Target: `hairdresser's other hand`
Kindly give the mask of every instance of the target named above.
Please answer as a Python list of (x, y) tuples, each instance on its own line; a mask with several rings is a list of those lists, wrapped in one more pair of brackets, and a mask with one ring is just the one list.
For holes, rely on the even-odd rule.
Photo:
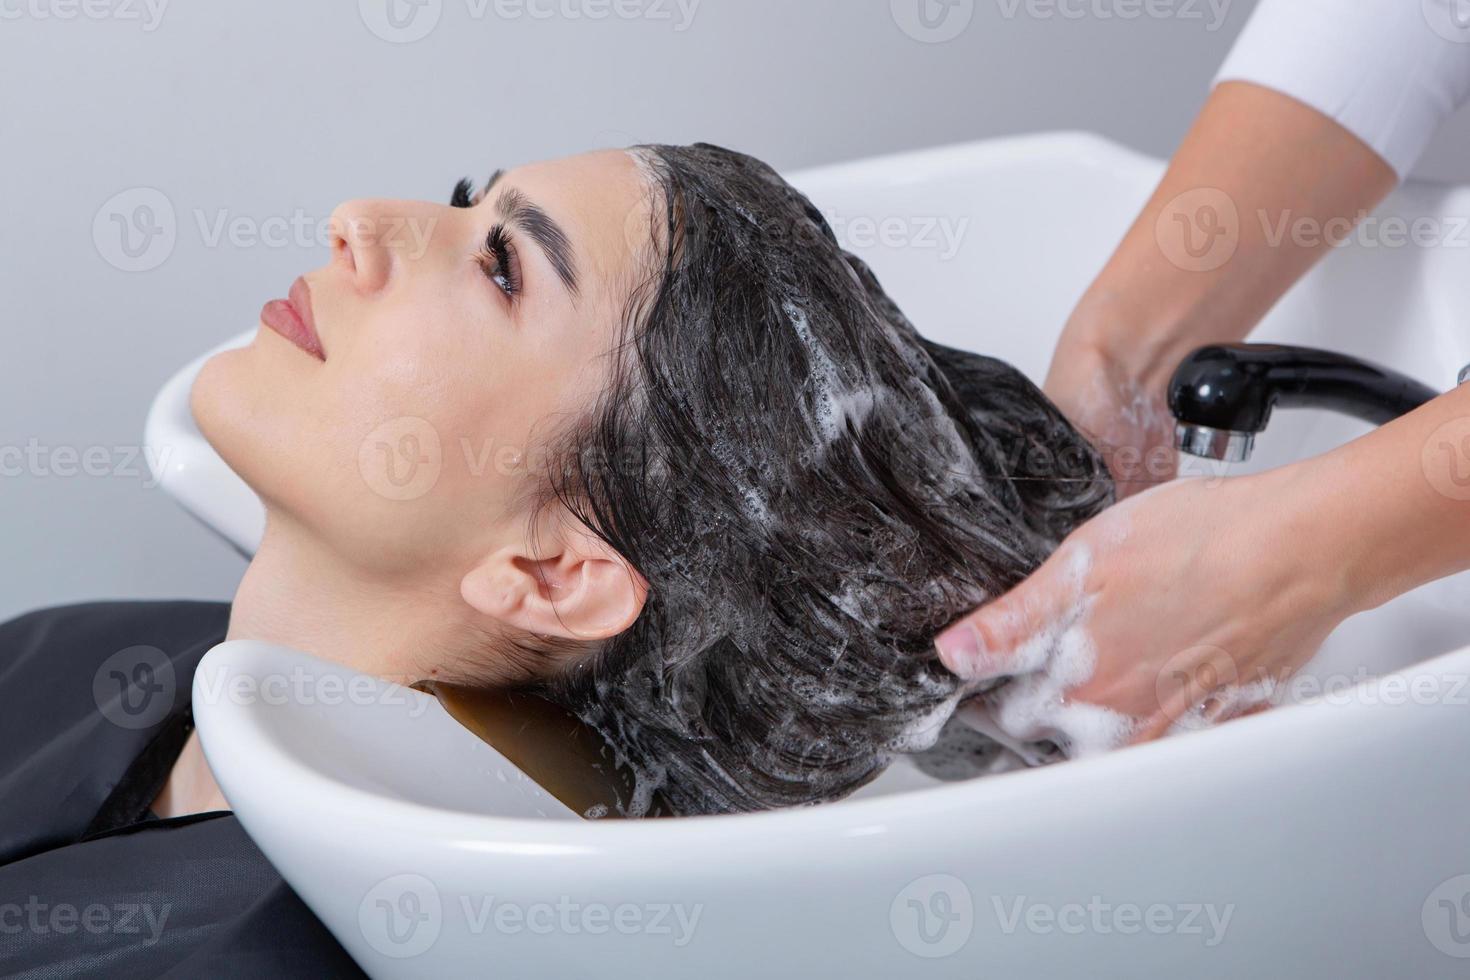
[[(965, 679), (1019, 678), (996, 694), (991, 713), (1007, 734), (1023, 740), (1058, 736), (1073, 743), (1074, 754), (1157, 737), (1176, 725), (1218, 721), (1263, 705), (1273, 688), (1307, 661), (1341, 620), (1356, 609), (1341, 555), (1325, 553), (1342, 547), (1340, 537), (1316, 526), (1321, 477), (1289, 467), (1256, 475), (1219, 480), (1187, 479), (1160, 486), (1118, 505), (1077, 529), (1029, 579), (945, 630), (935, 642), (945, 666)], [(1082, 745), (1102, 731), (1110, 744)], [(1094, 705), (1120, 714), (1121, 719), (1096, 711)], [(1082, 733), (1066, 731), (1070, 716)]]
[[(1249, 215), (1294, 215), (1323, 227), (1335, 222), (1352, 223), (1382, 200), (1398, 181), (1393, 168), (1351, 131), (1306, 104), (1270, 88), (1245, 82), (1224, 82), (1215, 87), (1151, 197), (1068, 319), (1044, 390), (1103, 450), (1123, 497), (1173, 477), (1172, 424), (1163, 401), (1170, 376), (1183, 357), (1200, 345), (1241, 341), (1287, 289), (1333, 246), (1332, 236), (1273, 238), (1263, 221), (1246, 220)], [(1192, 229), (1192, 217), (1202, 205), (1227, 206), (1239, 216), (1235, 230), (1203, 264), (1177, 236)]]
[(1174, 444), (1174, 426), (1166, 402), (1164, 385), (1144, 376), (1140, 371), (1107, 352), (1100, 343), (1091, 340), (1080, 310), (1061, 337), (1043, 387), (1046, 394), (1101, 452), (1117, 485), (1117, 496), (1120, 500), (1175, 477), (1178, 459)]

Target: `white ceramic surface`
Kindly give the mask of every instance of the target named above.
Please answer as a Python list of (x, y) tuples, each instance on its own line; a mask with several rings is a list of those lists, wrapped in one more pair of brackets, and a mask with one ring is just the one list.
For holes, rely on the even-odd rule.
[[(943, 786), (901, 763), (849, 802), (779, 813), (647, 822), (579, 821), (523, 783), (505, 760), (455, 724), (428, 697), (361, 677), (295, 652), (253, 643), (227, 643), (208, 654), (195, 687), (195, 710), (211, 764), (250, 834), (360, 963), (375, 976), (897, 976), (1014, 977), (1463, 976), (1470, 943), (1470, 764), (1463, 760), (1470, 711), (1470, 592), (1454, 580), (1418, 591), (1343, 624), (1294, 689), (1307, 703), (1100, 758)], [(1086, 134), (1049, 134), (943, 148), (793, 174), (926, 335), (1008, 359), (1039, 380), (1062, 322), (1155, 183), (1163, 165)], [(1253, 339), (1312, 344), (1366, 356), (1447, 389), (1470, 354), (1470, 256), (1464, 248), (1369, 245), (1341, 248), (1279, 303)], [(247, 554), (260, 538), (260, 505), (198, 437), (186, 410), (194, 363), (162, 390), (149, 421), (149, 444), (171, 446), (163, 486)], [(1254, 469), (1320, 451), (1365, 430), (1360, 424), (1315, 412), (1279, 413), (1258, 443)], [(1443, 230), (1470, 211), (1470, 189), (1407, 184), (1379, 214), (1434, 218)], [(230, 696), (224, 679), (251, 686), (295, 676), (309, 696)]]

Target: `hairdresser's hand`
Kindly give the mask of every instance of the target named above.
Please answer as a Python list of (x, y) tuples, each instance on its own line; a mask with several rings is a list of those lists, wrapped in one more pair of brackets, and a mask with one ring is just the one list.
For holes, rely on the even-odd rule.
[(1017, 678), (992, 697), (992, 717), (1007, 734), (1024, 740), (1061, 736), (1076, 754), (1156, 737), (1172, 727), (1218, 721), (1265, 705), (1271, 690), (1315, 653), (1326, 635), (1355, 608), (1340, 556), (1317, 553), (1340, 546), (1341, 536), (1317, 527), (1321, 477), (1290, 468), (1224, 480), (1187, 479), (1166, 484), (1118, 505), (1076, 530), (1037, 572), (1008, 593), (974, 612), (942, 633), (936, 643), (944, 664), (964, 679)]
[(1174, 444), (1174, 426), (1166, 402), (1164, 385), (1144, 376), (1142, 371), (1110, 354), (1087, 337), (1076, 317), (1061, 336), (1044, 385), (1045, 392), (1102, 453), (1117, 486), (1117, 496), (1120, 500), (1175, 477), (1178, 459)]

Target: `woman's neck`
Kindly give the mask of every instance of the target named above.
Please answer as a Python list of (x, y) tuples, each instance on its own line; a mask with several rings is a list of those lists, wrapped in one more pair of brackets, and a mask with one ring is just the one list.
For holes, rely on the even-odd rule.
[(337, 556), (321, 548), (307, 536), (269, 521), (263, 540), (240, 583), (234, 599), (227, 634), (228, 640), (249, 639), (285, 646), (352, 667), (361, 672), (406, 684), (438, 675), (446, 662), (453, 662), (454, 638), (465, 634), (458, 620), (463, 606), (453, 585), (438, 587), (407, 581), (375, 581), (353, 570)]
[[(439, 675), (453, 650), (458, 623), (457, 593), (408, 582), (374, 582), (353, 573), (339, 558), (314, 545), (309, 537), (269, 521), (266, 533), (237, 590), (227, 631), (227, 640), (251, 639), (281, 645), (349, 666), (361, 672), (405, 684)], [(197, 731), (192, 733), (150, 809), (163, 818), (230, 808), (206, 762)]]

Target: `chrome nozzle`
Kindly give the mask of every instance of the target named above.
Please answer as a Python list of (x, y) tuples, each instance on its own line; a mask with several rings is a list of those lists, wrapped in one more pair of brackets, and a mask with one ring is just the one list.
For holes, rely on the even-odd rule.
[(1176, 428), (1176, 448), (1191, 455), (1226, 462), (1242, 462), (1248, 460), (1253, 449), (1254, 433), (1216, 429), (1200, 425), (1177, 423)]

